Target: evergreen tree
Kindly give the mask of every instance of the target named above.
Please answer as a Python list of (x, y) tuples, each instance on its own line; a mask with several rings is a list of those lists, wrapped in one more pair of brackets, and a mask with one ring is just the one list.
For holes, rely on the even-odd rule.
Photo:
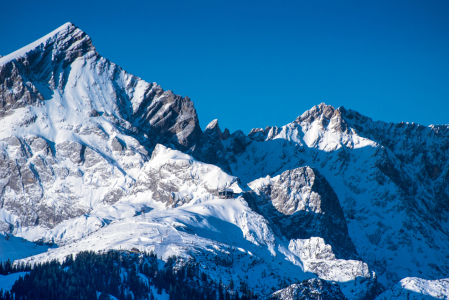
[[(230, 300), (239, 299), (238, 293), (231, 297), (230, 293), (224, 290), (224, 286), (221, 280), (218, 284), (209, 279), (205, 273), (201, 273), (200, 279), (199, 264), (193, 260), (189, 260), (184, 266), (177, 265), (177, 257), (169, 257), (163, 269), (159, 270), (157, 258), (154, 253), (138, 255), (114, 251), (103, 253), (88, 252), (79, 252), (75, 258), (70, 255), (65, 258), (62, 264), (55, 260), (37, 264), (31, 269), (30, 265), (19, 264), (14, 266), (9, 262), (0, 263), (2, 272), (18, 272), (29, 269), (29, 274), (19, 278), (15, 283), (10, 291), (0, 291), (0, 300), (9, 299), (19, 300), (46, 299), (96, 299), (98, 290), (101, 299), (109, 299), (109, 294), (121, 300), (135, 299), (155, 300), (151, 287), (161, 294), (163, 290), (174, 300), (196, 299), (207, 300), (217, 300), (217, 292), (219, 300)], [(253, 299), (252, 292), (243, 281), (241, 288), (244, 299)], [(231, 280), (229, 287), (233, 287), (235, 283)]]
[(223, 286), (222, 281), (220, 276), (220, 279), (218, 287), (218, 299), (220, 300), (224, 300), (223, 290)]

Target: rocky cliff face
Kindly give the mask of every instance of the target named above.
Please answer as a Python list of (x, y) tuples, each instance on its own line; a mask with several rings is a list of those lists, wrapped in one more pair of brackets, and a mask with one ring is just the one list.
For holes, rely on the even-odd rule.
[(0, 206), (18, 217), (13, 224), (2, 222), (2, 230), (11, 230), (15, 227), (40, 225), (51, 228), (62, 221), (90, 211), (98, 202), (112, 204), (126, 194), (134, 183), (138, 172), (157, 143), (163, 143), (177, 149), (187, 150), (195, 146), (202, 134), (193, 104), (190, 100), (164, 90), (155, 83), (148, 83), (126, 72), (97, 53), (89, 37), (71, 23), (67, 23), (48, 35), (24, 48), (0, 59), (0, 122), (2, 126), (0, 133), (1, 146), (0, 166), (1, 170), (0, 195)]
[(308, 167), (300, 167), (292, 170), (288, 170), (273, 178), (267, 177), (248, 184), (257, 196), (256, 203), (260, 212), (268, 219), (278, 226), (283, 235), (289, 239), (306, 239), (319, 236), (332, 246), (333, 250), (339, 258), (348, 259), (359, 259), (357, 251), (348, 235), (348, 231), (342, 208), (334, 191), (327, 181), (318, 171)]
[[(250, 139), (243, 152), (235, 154), (229, 162), (232, 174), (247, 183), (267, 175), (274, 177), (301, 167), (310, 166), (324, 176), (338, 199), (348, 226), (348, 232), (357, 252), (374, 270), (383, 284), (387, 286), (410, 274), (436, 279), (448, 273), (444, 266), (448, 255), (445, 251), (449, 235), (447, 229), (449, 217), (446, 197), (447, 148), (447, 126), (436, 126), (426, 127), (410, 124), (390, 124), (375, 122), (352, 111), (320, 104), (300, 116), (293, 122), (282, 127), (270, 127), (252, 130), (248, 135)], [(231, 155), (232, 151), (223, 148), (226, 154)], [(301, 197), (301, 190), (293, 193)], [(292, 201), (291, 209), (296, 209)], [(345, 241), (340, 245), (349, 245)]]
[(83, 32), (71, 24), (67, 24), (32, 44), (27, 48), (23, 48), (1, 59), (0, 64), (0, 116), (4, 116), (14, 113), (13, 109), (30, 105), (37, 105), (45, 99), (35, 85), (40, 82), (45, 82), (53, 89), (57, 88), (62, 89), (66, 83), (65, 80), (70, 69), (66, 68), (77, 59), (84, 56), (95, 56), (96, 53), (90, 38)]
[[(201, 198), (210, 198), (210, 196), (218, 193), (222, 188), (227, 187), (231, 188), (237, 193), (243, 192), (238, 182), (238, 178), (229, 175), (216, 166), (203, 163), (196, 161), (189, 155), (183, 155), (162, 145), (157, 145), (152, 154), (150, 161), (144, 165), (133, 189), (132, 194), (151, 192), (154, 200), (162, 202), (168, 207), (176, 207), (184, 205), (194, 200), (201, 201)], [(188, 186), (188, 190), (184, 189)]]
[(311, 279), (298, 284), (293, 284), (288, 287), (273, 293), (269, 299), (272, 300), (310, 300), (314, 299), (331, 300), (331, 299), (342, 300), (347, 299), (341, 291), (338, 285), (334, 284), (318, 279)]
[[(402, 278), (413, 276), (437, 280), (449, 273), (449, 125), (426, 127), (414, 124), (376, 122), (353, 111), (321, 104), (307, 111), (287, 125), (253, 129), (247, 136), (240, 131), (221, 130), (216, 119), (201, 131), (194, 106), (188, 97), (182, 97), (128, 73), (97, 53), (89, 36), (71, 23), (67, 23), (41, 39), (9, 55), (0, 57), (0, 231), (24, 237), (82, 244), (84, 237), (110, 225), (112, 219), (133, 218), (137, 210), (153, 209), (165, 214), (163, 226), (156, 219), (146, 224), (156, 231), (151, 243), (161, 239), (159, 229), (174, 230), (171, 247), (159, 248), (168, 257), (172, 248), (186, 255), (197, 253), (194, 247), (182, 250), (178, 244), (194, 236), (169, 222), (187, 222), (189, 226), (207, 228), (203, 242), (216, 240), (199, 252), (221, 253), (229, 260), (236, 248), (230, 244), (243, 232), (244, 242), (240, 241), (238, 258), (249, 256), (240, 266), (265, 282), (258, 290), (266, 296), (274, 288), (288, 287), (274, 294), (275, 299), (300, 299), (327, 295), (357, 299), (371, 299), (380, 291), (377, 281), (390, 288)], [(228, 202), (215, 198), (216, 191), (229, 186), (242, 196)], [(283, 267), (269, 267), (273, 274), (282, 274), (271, 287), (261, 265), (268, 269), (268, 259)], [(296, 281), (289, 277), (289, 271), (303, 278), (316, 277), (322, 278), (291, 286)], [(147, 245), (144, 236), (133, 242)], [(338, 282), (338, 287), (324, 280)], [(143, 235), (150, 234), (139, 227)], [(209, 261), (206, 254), (200, 258)], [(168, 216), (172, 212), (181, 216)]]

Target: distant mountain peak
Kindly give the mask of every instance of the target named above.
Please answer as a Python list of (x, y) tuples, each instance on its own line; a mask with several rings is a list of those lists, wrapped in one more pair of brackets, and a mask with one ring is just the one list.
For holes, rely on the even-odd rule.
[(204, 131), (204, 133), (212, 137), (218, 138), (218, 140), (225, 140), (229, 138), (231, 134), (230, 133), (228, 128), (225, 128), (225, 130), (223, 132), (219, 126), (218, 121), (217, 119), (214, 119), (207, 125)]
[(218, 119), (215, 119), (213, 120), (207, 125), (205, 130), (212, 129), (220, 129), (218, 123)]
[[(313, 288), (326, 298), (346, 297), (350, 299), (373, 299), (379, 283), (390, 287), (406, 276), (440, 278), (449, 273), (448, 227), (449, 209), (449, 125), (424, 127), (416, 124), (376, 122), (355, 111), (322, 103), (313, 107), (286, 125), (253, 129), (246, 137), (240, 129), (231, 134), (228, 129), (222, 131), (216, 118), (201, 130), (193, 101), (129, 73), (97, 53), (89, 36), (71, 23), (67, 23), (37, 41), (0, 59), (0, 231), (30, 240), (56, 241), (58, 247), (39, 257), (26, 258), (30, 262), (42, 262), (81, 250), (146, 249), (165, 259), (174, 254), (197, 259), (205, 274), (236, 279), (250, 273), (248, 284), (266, 296), (277, 289), (316, 275), (322, 280), (304, 281), (272, 295), (284, 300)], [(223, 188), (232, 188), (237, 199), (219, 199), (216, 193)], [(25, 252), (16, 252), (16, 258), (24, 256)], [(118, 244), (116, 233), (122, 234)], [(337, 282), (328, 285), (323, 280)], [(27, 246), (19, 240), (20, 248)]]
[(309, 110), (306, 111), (294, 121), (298, 123), (299, 123), (304, 121), (310, 123), (314, 121), (316, 119), (321, 117), (327, 119), (331, 119), (336, 110), (333, 106), (329, 105), (324, 104), (326, 103), (321, 103), (321, 104), (314, 106)]

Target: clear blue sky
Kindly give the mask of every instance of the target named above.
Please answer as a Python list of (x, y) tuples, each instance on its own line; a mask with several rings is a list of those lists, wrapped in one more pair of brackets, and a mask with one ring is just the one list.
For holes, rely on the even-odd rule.
[(213, 119), (218, 118), (221, 128), (228, 127), (232, 131), (242, 129), (246, 134), (251, 128), (272, 125), (281, 126), (292, 121), (306, 110), (322, 102), (355, 110), (374, 119), (392, 122), (416, 122), (424, 125), (449, 123), (449, 0), (361, 1), (301, 1), (166, 1), (12, 1), (0, 0), (0, 54), (5, 55), (39, 38), (66, 22), (70, 21), (90, 35), (99, 53), (128, 71), (150, 82), (156, 81), (165, 89), (191, 98), (195, 105), (203, 129)]

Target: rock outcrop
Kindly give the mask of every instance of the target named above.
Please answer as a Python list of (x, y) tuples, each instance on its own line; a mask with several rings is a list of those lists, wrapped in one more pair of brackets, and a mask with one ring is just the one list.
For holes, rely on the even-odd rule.
[[(355, 299), (372, 298), (378, 291), (377, 280), (386, 287), (394, 286), (400, 279), (412, 276), (435, 280), (448, 276), (449, 264), (449, 125), (426, 127), (412, 123), (386, 123), (372, 120), (354, 111), (322, 104), (313, 107), (287, 125), (253, 129), (247, 136), (241, 131), (221, 130), (216, 119), (202, 131), (192, 101), (132, 75), (98, 54), (89, 36), (70, 22), (33, 43), (0, 59), (0, 230), (18, 235), (34, 230), (50, 238), (54, 231), (64, 236), (63, 224), (99, 208), (137, 201), (157, 202), (160, 207), (170, 209), (209, 201), (219, 189), (230, 186), (243, 195), (238, 205), (250, 207), (252, 222), (248, 221), (248, 214), (235, 217), (232, 221), (247, 234), (246, 239), (258, 247), (262, 239), (252, 237), (250, 233), (261, 222), (270, 242), (269, 253), (281, 253), (292, 264), (329, 281), (337, 278), (342, 292)], [(317, 290), (319, 295), (341, 296), (331, 282), (309, 281), (274, 294), (284, 297), (314, 297), (310, 290)], [(98, 216), (95, 221), (77, 220), (84, 226), (107, 226), (109, 221)]]
[(269, 298), (271, 300), (310, 300), (314, 299), (319, 300), (343, 300), (347, 299), (341, 291), (338, 285), (334, 283), (330, 283), (326, 281), (319, 279), (309, 279), (302, 282), (298, 284), (293, 284), (287, 287), (272, 294)]
[(15, 52), (0, 59), (0, 172), (2, 177), (0, 183), (0, 206), (19, 217), (16, 224), (3, 224), (2, 228), (12, 229), (21, 226), (41, 226), (50, 228), (65, 220), (88, 212), (99, 203), (113, 204), (129, 192), (141, 167), (150, 158), (149, 154), (159, 142), (176, 149), (187, 151), (200, 143), (202, 133), (193, 104), (188, 97), (181, 97), (170, 91), (165, 91), (155, 83), (147, 83), (123, 70), (97, 53), (89, 36), (71, 23), (67, 23), (39, 40)]
[(348, 234), (348, 230), (343, 211), (340, 205), (339, 200), (332, 188), (323, 176), (316, 170), (309, 167), (303, 167), (286, 171), (272, 179), (268, 177), (248, 184), (260, 199), (257, 200), (258, 210), (268, 219), (278, 226), (284, 236), (290, 239), (308, 239), (312, 237), (321, 237), (332, 247), (338, 258), (347, 259), (359, 259), (357, 252)]

